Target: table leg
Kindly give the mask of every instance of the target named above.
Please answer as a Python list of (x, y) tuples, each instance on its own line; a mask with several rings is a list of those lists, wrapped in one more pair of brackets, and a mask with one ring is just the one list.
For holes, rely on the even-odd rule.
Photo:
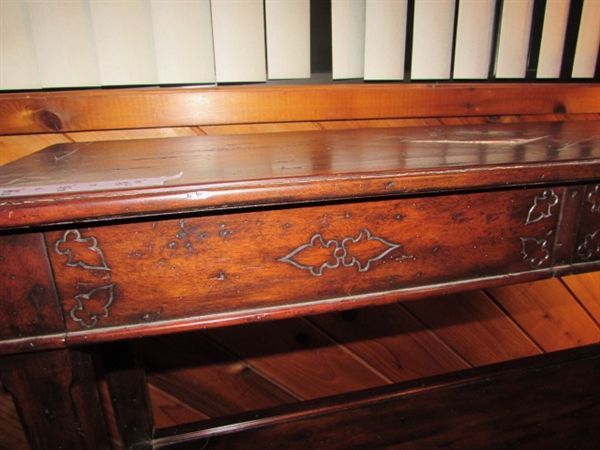
[(86, 351), (68, 349), (49, 351), (0, 357), (0, 378), (3, 384), (12, 395), (30, 446), (36, 449), (110, 449), (110, 444), (99, 396), (92, 358)]

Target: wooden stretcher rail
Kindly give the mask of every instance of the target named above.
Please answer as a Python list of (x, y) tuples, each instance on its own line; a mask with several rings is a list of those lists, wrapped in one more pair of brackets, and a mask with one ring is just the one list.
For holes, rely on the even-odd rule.
[(439, 448), (450, 444), (462, 450), (488, 448), (512, 448), (525, 445), (529, 448), (562, 449), (569, 446), (591, 448), (600, 442), (600, 430), (597, 426), (597, 418), (600, 413), (600, 384), (595, 381), (600, 374), (600, 345), (586, 347), (489, 366), (345, 395), (251, 414), (160, 430), (154, 442), (154, 449), (184, 450), (202, 448), (211, 450), (239, 448), (252, 449), (368, 449), (392, 448), (396, 449)]

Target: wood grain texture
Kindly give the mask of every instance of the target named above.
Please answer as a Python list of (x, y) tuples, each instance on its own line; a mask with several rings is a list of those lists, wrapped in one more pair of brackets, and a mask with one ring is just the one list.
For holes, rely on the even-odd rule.
[(30, 354), (4, 356), (0, 368), (1, 383), (6, 387), (13, 397), (21, 418), (28, 441), (33, 448), (76, 448), (105, 449), (109, 447), (109, 439), (104, 420), (91, 357), (88, 353), (69, 349), (62, 349)]
[(600, 87), (592, 84), (530, 84), (524, 89), (522, 84), (385, 85), (346, 85), (234, 87), (210, 89), (144, 89), (136, 90), (82, 91), (74, 95), (70, 92), (13, 94), (4, 94), (0, 100), (0, 113), (4, 119), (0, 124), (0, 134), (17, 134), (83, 131), (102, 129), (145, 128), (228, 124), (397, 118), (404, 117), (478, 116), (512, 114), (597, 113), (600, 108)]
[(447, 345), (434, 330), (429, 329), (417, 318), (398, 305), (393, 304), (378, 307), (366, 308), (338, 313), (332, 313), (313, 316), (306, 319), (318, 326), (321, 330), (334, 338), (337, 343), (345, 347), (368, 363), (394, 382), (404, 381), (467, 368), (469, 364)]
[(584, 309), (576, 302), (565, 300), (569, 298), (570, 294), (558, 279), (552, 279), (541, 283), (526, 283), (489, 289), (489, 293), (515, 321), (523, 327), (537, 344), (545, 351), (555, 351), (600, 342), (600, 329)]
[(0, 236), (0, 302), (2, 306), (0, 313), (0, 338), (3, 342), (0, 351), (0, 355), (9, 353), (61, 347), (65, 346), (64, 322), (58, 306), (55, 288), (47, 256), (47, 251), (41, 233), (25, 233), (14, 237)]
[[(206, 136), (110, 142), (78, 143), (55, 146), (4, 166), (0, 178), (0, 186), (8, 192), (0, 210), (0, 227), (12, 227), (101, 217), (146, 215), (158, 211), (162, 213), (210, 210), (216, 208), (302, 202), (317, 198), (321, 201), (352, 198), (399, 195), (455, 189), (514, 186), (551, 179), (555, 182), (594, 179), (600, 171), (600, 148), (597, 122), (582, 121), (561, 123), (499, 125), (458, 127), (377, 129), (348, 130), (344, 132), (271, 133), (258, 135)], [(146, 188), (135, 188), (141, 180), (146, 180)], [(110, 185), (93, 186), (100, 181)]]
[(481, 291), (471, 291), (451, 296), (426, 298), (421, 301), (407, 302), (402, 305), (435, 331), (446, 343), (474, 367), (538, 354), (542, 353), (541, 349), (506, 315)]
[(600, 273), (594, 272), (583, 274), (575, 276), (563, 277), (561, 280), (569, 290), (574, 297), (576, 297), (581, 304), (596, 322), (600, 327)]
[(286, 386), (303, 399), (311, 399), (328, 395), (387, 384), (389, 380), (344, 348), (336, 346), (325, 334), (302, 319), (292, 319), (284, 321), (275, 321), (266, 323), (245, 325), (207, 330), (207, 334), (266, 375), (280, 384)]
[(574, 445), (579, 448), (594, 448), (600, 441), (597, 418), (600, 413), (600, 385), (596, 381), (598, 377), (598, 345), (566, 353), (531, 357), (516, 364), (512, 361), (445, 376), (430, 378), (314, 402), (299, 408), (281, 410), (237, 418), (235, 427), (227, 426), (220, 420), (192, 432), (195, 442), (185, 441), (185, 427), (163, 431), (155, 448), (175, 450), (194, 449), (200, 444), (209, 449), (249, 448), (262, 449), (288, 448), (293, 449), (318, 448), (336, 449), (382, 448), (407, 449), (440, 448), (450, 444), (461, 449), (512, 448), (525, 444), (532, 447), (559, 450)]

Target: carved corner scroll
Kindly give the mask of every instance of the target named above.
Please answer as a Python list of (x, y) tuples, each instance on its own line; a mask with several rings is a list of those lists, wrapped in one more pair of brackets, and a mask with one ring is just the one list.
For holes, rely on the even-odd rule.
[[(277, 260), (288, 263), (300, 269), (307, 270), (314, 276), (321, 276), (325, 269), (333, 269), (341, 267), (356, 267), (359, 272), (366, 272), (370, 270), (373, 263), (382, 259), (391, 252), (401, 247), (401, 244), (395, 244), (379, 237), (373, 236), (369, 230), (363, 228), (356, 237), (347, 237), (341, 240), (325, 240), (321, 234), (314, 234), (309, 242), (299, 246), (286, 256)], [(413, 259), (412, 256), (402, 255), (399, 260)]]
[[(75, 268), (92, 273), (96, 271), (111, 271), (103, 252), (96, 237), (84, 237), (80, 230), (72, 229), (64, 232), (61, 238), (54, 243), (54, 250), (57, 254), (66, 258), (64, 264), (69, 268)], [(109, 317), (109, 309), (114, 301), (114, 283), (104, 283), (87, 291), (74, 296), (75, 304), (69, 312), (71, 319), (83, 327), (90, 329), (95, 327), (100, 319)], [(95, 282), (81, 283), (86, 286), (93, 286)]]
[[(520, 238), (523, 257), (523, 261), (528, 262), (533, 269), (537, 269), (550, 259), (551, 254), (549, 241), (546, 237), (522, 236)], [(524, 226), (526, 226), (552, 218), (554, 213), (554, 209), (559, 205), (559, 196), (555, 193), (553, 189), (546, 189), (540, 195), (536, 195), (533, 200), (533, 204), (528, 211)], [(553, 234), (551, 230), (546, 236)]]

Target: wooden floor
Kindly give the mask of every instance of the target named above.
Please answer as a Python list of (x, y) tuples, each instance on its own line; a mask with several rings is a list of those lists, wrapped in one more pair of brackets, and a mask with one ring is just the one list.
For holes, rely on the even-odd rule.
[[(600, 342), (600, 272), (556, 279), (344, 312), (147, 339), (143, 342), (155, 421), (158, 428), (351, 391), (588, 344)], [(3, 390), (0, 400), (0, 449), (18, 450), (27, 447), (10, 396)]]

